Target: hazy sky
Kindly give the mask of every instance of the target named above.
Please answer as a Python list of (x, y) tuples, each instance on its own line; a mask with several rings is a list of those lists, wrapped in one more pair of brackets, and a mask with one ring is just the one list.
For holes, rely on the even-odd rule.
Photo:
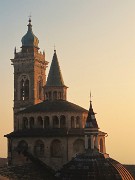
[[(107, 152), (113, 158), (123, 163), (135, 164), (135, 157), (134, 153), (135, 149), (135, 66), (135, 0), (60, 0), (24, 0), (20, 1), (16, 0), (0, 0), (0, 53), (1, 61), (0, 72), (0, 85), (1, 83), (0, 93), (0, 157), (6, 157), (7, 149), (6, 138), (2, 137), (13, 130), (13, 115), (12, 111), (13, 103), (13, 68), (10, 61), (14, 54), (14, 48), (16, 45), (18, 52), (20, 49), (22, 36), (27, 32), (28, 17), (31, 12), (32, 18), (33, 32), (39, 39), (39, 44), (41, 51), (45, 49), (46, 55), (46, 60), (51, 62), (53, 54), (54, 44), (55, 44), (60, 65), (65, 83), (69, 87), (68, 92), (68, 100), (86, 108), (89, 108), (89, 94), (91, 89), (93, 98), (93, 104), (100, 130), (108, 133), (106, 144)], [(50, 62), (47, 72), (47, 74), (50, 66)]]

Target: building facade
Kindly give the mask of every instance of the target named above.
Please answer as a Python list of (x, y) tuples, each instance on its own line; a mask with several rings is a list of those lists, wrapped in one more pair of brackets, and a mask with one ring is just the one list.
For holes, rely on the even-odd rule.
[[(89, 111), (71, 102), (67, 101), (67, 87), (64, 83), (56, 51), (55, 49), (54, 52), (47, 80), (46, 79), (46, 70), (48, 63), (45, 59), (45, 52), (41, 53), (38, 46), (39, 42), (38, 38), (34, 35), (32, 30), (31, 19), (29, 19), (28, 30), (22, 39), (22, 46), (20, 52), (17, 52), (15, 47), (14, 57), (11, 61), (14, 68), (14, 131), (4, 136), (8, 138), (8, 163), (12, 165), (17, 165), (31, 162), (28, 154), (34, 158), (36, 158), (43, 162), (52, 168), (56, 170), (60, 168), (78, 154), (85, 151), (87, 139), (86, 134), (89, 134), (89, 141), (87, 144), (93, 148), (99, 149), (102, 154), (106, 155), (105, 138), (107, 134), (99, 130), (99, 129), (92, 106), (92, 102), (90, 102), (90, 107)], [(90, 121), (86, 123), (87, 116), (89, 116)], [(90, 128), (86, 128), (87, 124)]]

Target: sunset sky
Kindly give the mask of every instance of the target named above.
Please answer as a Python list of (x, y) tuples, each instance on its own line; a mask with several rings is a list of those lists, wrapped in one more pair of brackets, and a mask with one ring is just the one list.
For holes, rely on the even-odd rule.
[(65, 84), (69, 87), (68, 92), (68, 100), (85, 108), (89, 109), (89, 95), (91, 90), (92, 94), (93, 108), (96, 113), (96, 117), (101, 131), (107, 132), (106, 145), (107, 153), (113, 158), (122, 163), (131, 164), (135, 164), (135, 77), (135, 0), (56, 0), (24, 0), (20, 1), (16, 0), (0, 0), (0, 53), (1, 61), (0, 72), (0, 85), (1, 83), (0, 93), (0, 157), (7, 157), (7, 140), (2, 136), (9, 133), (13, 130), (13, 73), (13, 68), (10, 59), (14, 57), (14, 50), (15, 46), (19, 52), (21, 45), (21, 39), (27, 31), (28, 17), (31, 13), (32, 19), (33, 31), (39, 40), (39, 46), (41, 51), (45, 50), (46, 56), (46, 60), (50, 62), (47, 71), (47, 75), (53, 55), (54, 43), (56, 48), (58, 58)]

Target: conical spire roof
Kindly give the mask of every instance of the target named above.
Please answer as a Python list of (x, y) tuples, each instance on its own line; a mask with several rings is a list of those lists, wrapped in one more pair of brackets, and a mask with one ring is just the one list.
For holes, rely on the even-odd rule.
[(28, 27), (28, 29), (27, 33), (23, 36), (21, 42), (22, 40), (22, 46), (31, 47), (37, 47), (38, 49), (38, 45), (39, 41), (37, 37), (33, 34), (31, 20), (29, 17), (29, 24), (27, 25)]
[(92, 105), (92, 101), (90, 99), (90, 106), (87, 118), (85, 127), (88, 128), (98, 128), (98, 125), (95, 117), (95, 113), (94, 113)]
[(50, 69), (47, 80), (46, 86), (65, 86), (64, 83), (60, 68), (56, 52), (56, 50), (54, 50), (54, 53)]

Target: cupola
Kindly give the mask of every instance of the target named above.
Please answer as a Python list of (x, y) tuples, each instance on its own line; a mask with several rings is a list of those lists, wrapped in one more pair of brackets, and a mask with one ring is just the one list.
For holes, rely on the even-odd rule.
[(39, 40), (38, 39), (34, 34), (32, 30), (32, 27), (31, 20), (29, 17), (29, 24), (26, 26), (28, 26), (28, 30), (26, 34), (23, 36), (21, 42), (22, 40), (22, 48), (25, 47), (34, 47), (38, 49), (39, 49), (38, 44), (39, 44)]

